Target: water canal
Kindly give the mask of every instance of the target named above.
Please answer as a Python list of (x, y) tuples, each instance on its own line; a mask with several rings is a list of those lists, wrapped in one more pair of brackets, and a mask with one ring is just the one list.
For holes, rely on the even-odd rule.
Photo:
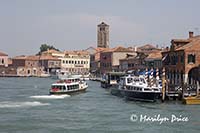
[(200, 130), (200, 106), (196, 105), (184, 105), (177, 101), (173, 101), (162, 103), (150, 103), (127, 101), (125, 99), (110, 95), (110, 91), (100, 88), (99, 82), (88, 81), (89, 87), (86, 93), (70, 96), (64, 96), (56, 97), (48, 96), (48, 91), (50, 87), (51, 83), (55, 82), (55, 80), (48, 78), (0, 78), (0, 132), (42, 132), (40, 133), (49, 132), (85, 133), (104, 133), (111, 132), (122, 133), (145, 132), (151, 133), (159, 132), (163, 133), (174, 132), (194, 132), (198, 133)]

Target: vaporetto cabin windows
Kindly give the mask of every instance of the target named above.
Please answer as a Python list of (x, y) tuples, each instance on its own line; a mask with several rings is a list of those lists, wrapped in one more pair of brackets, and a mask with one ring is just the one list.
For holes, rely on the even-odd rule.
[[(58, 90), (56, 91), (61, 90), (66, 90), (66, 86), (62, 85), (53, 85), (51, 88), (54, 90)], [(79, 84), (74, 84), (76, 85), (69, 85), (67, 86), (67, 90), (70, 90), (79, 89)]]

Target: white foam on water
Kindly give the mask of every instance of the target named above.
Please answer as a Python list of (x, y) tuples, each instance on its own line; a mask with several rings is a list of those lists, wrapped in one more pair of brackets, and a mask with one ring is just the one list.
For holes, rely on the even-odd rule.
[(30, 98), (41, 99), (63, 99), (67, 97), (70, 97), (70, 95), (66, 95), (68, 94), (64, 95), (40, 95), (34, 96), (30, 96)]
[(5, 102), (0, 102), (0, 108), (10, 108), (25, 107), (31, 107), (38, 106), (42, 106), (51, 105), (48, 103), (42, 103), (37, 101), (29, 102), (17, 102), (7, 101), (3, 101)]

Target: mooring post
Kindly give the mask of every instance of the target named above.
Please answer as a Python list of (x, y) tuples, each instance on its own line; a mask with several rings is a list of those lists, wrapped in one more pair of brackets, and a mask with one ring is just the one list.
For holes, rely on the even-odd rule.
[(159, 84), (159, 69), (157, 67), (156, 72), (156, 85), (158, 88)]
[(165, 74), (165, 68), (163, 68), (162, 75), (162, 102), (164, 102), (165, 98), (165, 81), (166, 83)]

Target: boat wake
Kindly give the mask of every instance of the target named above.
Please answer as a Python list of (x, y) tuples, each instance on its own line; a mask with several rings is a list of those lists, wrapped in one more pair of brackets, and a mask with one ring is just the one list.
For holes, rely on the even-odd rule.
[(25, 107), (29, 107), (42, 106), (51, 105), (48, 103), (42, 103), (37, 101), (27, 102), (17, 102), (7, 101), (3, 101), (5, 102), (0, 102), (0, 108), (12, 108)]
[(64, 95), (40, 95), (34, 96), (30, 96), (30, 98), (41, 99), (63, 99), (67, 97), (70, 97), (70, 95), (66, 95), (68, 94)]

